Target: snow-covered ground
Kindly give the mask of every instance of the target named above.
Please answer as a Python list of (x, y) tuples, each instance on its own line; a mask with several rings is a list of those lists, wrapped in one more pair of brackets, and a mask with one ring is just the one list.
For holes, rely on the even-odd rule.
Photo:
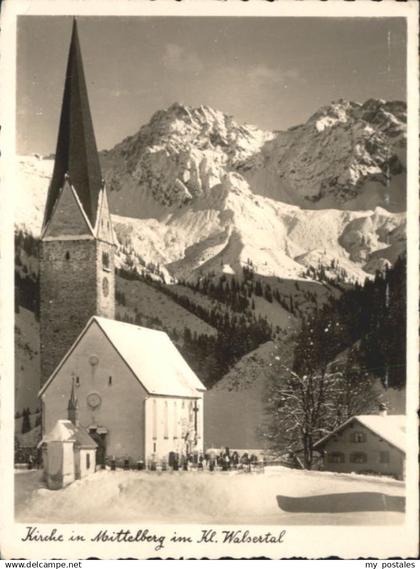
[(268, 467), (264, 474), (176, 472), (157, 473), (130, 471), (100, 471), (59, 491), (50, 491), (42, 484), (42, 471), (16, 471), (15, 482), (16, 517), (18, 522), (61, 523), (217, 523), (244, 524), (312, 524), (375, 525), (403, 523), (405, 484), (392, 479), (357, 475), (298, 471), (280, 467)]

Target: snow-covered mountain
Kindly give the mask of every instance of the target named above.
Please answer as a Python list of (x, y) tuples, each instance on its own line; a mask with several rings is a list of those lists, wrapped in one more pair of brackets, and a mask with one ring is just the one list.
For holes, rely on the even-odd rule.
[[(204, 106), (197, 108), (177, 104), (154, 114), (149, 123), (109, 151), (101, 153), (102, 167), (108, 186), (115, 227), (120, 244), (119, 264), (153, 262), (175, 277), (194, 278), (202, 272), (237, 273), (250, 262), (257, 274), (302, 279), (310, 267), (324, 266), (331, 274), (345, 274), (349, 280), (364, 279), (366, 275), (394, 261), (405, 248), (405, 193), (406, 110), (404, 103), (370, 100), (363, 104), (340, 101), (320, 109), (306, 123), (283, 132), (267, 132), (249, 125), (240, 125), (223, 113)], [(17, 225), (24, 224), (36, 235), (39, 231), (52, 160), (22, 157), (19, 162)]]

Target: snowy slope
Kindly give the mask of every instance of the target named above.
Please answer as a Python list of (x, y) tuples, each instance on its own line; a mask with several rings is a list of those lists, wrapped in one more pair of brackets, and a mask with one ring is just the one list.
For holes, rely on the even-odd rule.
[(185, 278), (197, 271), (237, 273), (250, 258), (260, 274), (299, 278), (303, 267), (336, 264), (347, 273), (350, 279), (363, 279), (397, 257), (404, 248), (405, 158), (405, 107), (403, 103), (372, 100), (362, 104), (340, 101), (320, 109), (306, 123), (286, 132), (263, 132), (249, 125), (239, 125), (230, 117), (207, 107), (193, 108), (177, 104), (155, 114), (148, 125), (102, 156), (115, 213), (140, 219), (142, 224), (119, 217), (121, 225), (130, 226), (134, 247), (166, 264), (172, 274)]
[[(46, 489), (40, 471), (18, 471), (15, 476), (16, 496), (15, 500), (16, 518), (19, 523), (140, 523), (146, 524), (161, 523), (253, 524), (276, 525), (281, 528), (288, 524), (299, 525), (378, 525), (403, 523), (405, 486), (403, 482), (380, 477), (287, 469), (282, 467), (268, 467), (263, 475), (227, 473), (198, 473), (194, 472), (158, 473), (127, 471), (99, 471), (73, 483), (63, 490), (55, 491)], [(329, 554), (335, 554), (334, 549), (329, 549)]]
[(224, 445), (234, 448), (266, 448), (266, 441), (261, 435), (266, 421), (266, 403), (268, 390), (275, 376), (273, 374), (273, 365), (276, 359), (280, 358), (283, 365), (290, 368), (293, 360), (293, 343), (286, 331), (281, 334), (276, 343), (269, 341), (242, 357), (214, 387), (207, 391), (204, 401), (204, 427), (206, 445), (217, 448)]
[[(229, 173), (211, 194), (185, 208), (177, 208), (155, 217), (141, 219), (113, 216), (115, 229), (120, 245), (135, 251), (147, 262), (159, 263), (175, 276), (187, 278), (197, 271), (221, 271), (236, 273), (251, 259), (257, 273), (268, 276), (274, 275), (286, 278), (300, 278), (306, 266), (329, 265), (333, 259), (348, 273), (350, 279), (360, 279), (380, 268), (388, 261), (392, 263), (405, 248), (405, 213), (392, 213), (379, 207), (372, 211), (348, 211), (336, 209), (307, 210), (253, 194), (245, 180), (238, 173)], [(20, 187), (16, 224), (31, 229), (35, 235), (39, 234), (48, 181), (46, 174), (52, 167), (52, 160), (20, 159)]]
[(194, 108), (176, 103), (164, 111), (155, 113), (148, 124), (109, 151), (103, 152), (103, 166), (112, 195), (115, 213), (128, 216), (148, 217), (150, 201), (169, 207), (174, 204), (181, 207), (214, 190), (228, 172), (236, 171), (244, 175), (250, 184), (252, 192), (306, 208), (372, 209), (377, 206), (386, 207), (391, 210), (402, 211), (405, 201), (405, 180), (406, 108), (404, 103), (371, 99), (362, 104), (340, 100), (320, 109), (303, 124), (283, 132), (263, 131), (251, 125), (240, 125), (229, 116), (208, 107)]
[(143, 326), (165, 330), (171, 335), (182, 336), (185, 328), (189, 328), (193, 334), (205, 334), (211, 336), (215, 335), (216, 330), (211, 326), (175, 302), (166, 295), (148, 284), (144, 282), (134, 281), (117, 278), (117, 289), (120, 294), (124, 295), (125, 305), (118, 304), (117, 309), (117, 319), (127, 321), (127, 317), (130, 319)]
[[(112, 149), (101, 154), (103, 169), (108, 185), (115, 227), (120, 245), (118, 265), (124, 266), (132, 261), (136, 267), (140, 262), (158, 264), (169, 283), (171, 276), (195, 279), (200, 272), (238, 274), (250, 259), (257, 274), (294, 279), (302, 278), (308, 266), (334, 267), (331, 276), (343, 273), (348, 280), (361, 280), (395, 260), (405, 247), (405, 107), (403, 103), (372, 100), (363, 105), (341, 101), (320, 109), (304, 124), (284, 132), (266, 132), (249, 125), (239, 125), (230, 117), (207, 107), (193, 108), (177, 104), (155, 114), (147, 125)], [(18, 192), (16, 222), (39, 234), (52, 160), (21, 156), (18, 166)]]
[(243, 165), (248, 180), (257, 193), (307, 208), (373, 209), (378, 206), (394, 211), (402, 211), (405, 206), (406, 164), (406, 103), (371, 99), (362, 104), (340, 100), (320, 109), (304, 124), (280, 133), (263, 147), (261, 152), (253, 158), (252, 163)]

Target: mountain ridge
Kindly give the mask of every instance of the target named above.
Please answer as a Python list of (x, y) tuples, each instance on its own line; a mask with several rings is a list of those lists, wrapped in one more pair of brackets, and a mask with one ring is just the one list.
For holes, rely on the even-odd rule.
[[(167, 280), (185, 278), (195, 280), (204, 272), (239, 274), (250, 260), (260, 275), (295, 279), (310, 278), (309, 271), (328, 266), (329, 276), (361, 281), (394, 262), (405, 248), (405, 172), (406, 108), (403, 102), (371, 99), (362, 104), (341, 100), (321, 108), (304, 123), (284, 131), (265, 131), (251, 125), (240, 125), (231, 116), (205, 106), (195, 108), (177, 103), (155, 113), (147, 124), (110, 150), (101, 153), (102, 169), (108, 185), (110, 204), (119, 244), (118, 262), (123, 268), (128, 262), (142, 271), (141, 262), (159, 264)], [(17, 225), (24, 225), (37, 235), (53, 161), (32, 157), (19, 159)]]

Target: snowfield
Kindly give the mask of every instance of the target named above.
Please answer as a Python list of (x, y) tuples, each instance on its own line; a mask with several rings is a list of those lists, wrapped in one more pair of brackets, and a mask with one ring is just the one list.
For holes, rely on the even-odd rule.
[(383, 477), (299, 471), (280, 467), (268, 467), (264, 474), (224, 473), (168, 472), (160, 473), (129, 471), (100, 471), (59, 491), (50, 491), (43, 486), (41, 471), (17, 471), (15, 478), (15, 495), (16, 521), (36, 523), (205, 523), (256, 524), (320, 524), (367, 525), (400, 524), (404, 521), (405, 484), (401, 482)]

